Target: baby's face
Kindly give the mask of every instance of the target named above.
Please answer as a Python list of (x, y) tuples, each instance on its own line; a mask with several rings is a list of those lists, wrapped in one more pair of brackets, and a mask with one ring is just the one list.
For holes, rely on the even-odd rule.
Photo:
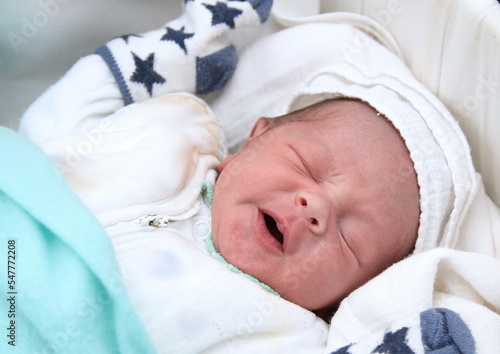
[(259, 119), (247, 143), (236, 155), (230, 156), (221, 163), (219, 180), (216, 184), (213, 203), (212, 228), (214, 246), (228, 262), (270, 286), (288, 300), (310, 310), (319, 310), (336, 304), (355, 289), (413, 250), (417, 233), (419, 213), (419, 198), (417, 181), (409, 155), (398, 133), (369, 107), (359, 102), (333, 101), (325, 105), (324, 114), (334, 113), (335, 117), (325, 123), (317, 124), (306, 121), (291, 121), (269, 129), (268, 119)]

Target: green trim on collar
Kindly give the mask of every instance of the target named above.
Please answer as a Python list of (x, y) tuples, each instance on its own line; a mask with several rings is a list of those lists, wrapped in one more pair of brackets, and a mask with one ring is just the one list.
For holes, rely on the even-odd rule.
[(227, 262), (219, 252), (214, 248), (211, 232), (206, 241), (208, 245), (210, 254), (216, 259), (227, 266), (230, 270), (236, 273), (244, 276), (248, 279), (255, 283), (256, 283), (266, 290), (270, 292), (275, 295), (280, 296), (279, 293), (274, 290), (269, 286), (261, 282), (257, 279), (250, 275), (242, 271), (233, 265)]
[(202, 184), (201, 191), (205, 193), (204, 195), (206, 203), (207, 203), (210, 209), (211, 209), (212, 205), (214, 189), (214, 186), (212, 182), (208, 181), (204, 181)]

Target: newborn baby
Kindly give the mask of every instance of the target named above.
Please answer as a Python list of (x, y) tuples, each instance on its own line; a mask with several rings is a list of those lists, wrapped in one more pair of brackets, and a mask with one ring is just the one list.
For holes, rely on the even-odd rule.
[[(344, 59), (339, 45), (365, 35), (351, 26), (321, 24), (300, 26), (275, 34), (251, 60), (262, 60), (279, 69), (298, 50), (311, 61), (328, 57), (328, 62), (311, 66), (322, 71), (299, 76), (295, 60), (282, 75), (295, 80), (289, 85), (266, 86), (271, 79), (262, 75), (263, 84), (231, 86), (229, 79), (236, 68), (235, 48), (228, 40), (228, 31), (247, 23), (259, 24), (267, 18), (270, 2), (218, 1), (212, 5), (199, 1), (186, 1), (186, 11), (194, 16), (185, 16), (154, 32), (117, 38), (81, 60), (64, 77), (33, 104), (21, 122), (21, 132), (38, 144), (61, 167), (67, 180), (104, 227), (111, 240), (128, 293), (156, 346), (167, 352), (200, 352), (209, 347), (216, 351), (228, 341), (249, 333), (234, 351), (266, 352), (256, 347), (297, 349), (295, 344), (324, 346), (327, 325), (307, 309), (325, 318), (348, 295), (412, 252), (452, 246), (459, 215), (467, 208), (474, 173), (465, 139), (446, 109), (417, 85), (401, 61), (372, 39), (367, 39), (369, 55), (360, 55), (359, 62)], [(258, 120), (240, 151), (225, 158), (221, 128), (208, 104), (186, 92), (202, 95), (218, 90), (229, 82), (224, 92), (213, 100), (224, 103), (224, 93), (237, 92), (234, 104), (248, 110), (254, 109), (242, 103), (244, 89), (251, 89), (253, 105), (278, 105), (274, 99), (260, 99), (278, 86), (289, 92), (281, 98), (288, 114)], [(231, 272), (211, 256), (227, 261), (229, 268), (259, 282), (269, 293)], [(330, 47), (324, 54), (303, 50), (314, 38), (317, 51)], [(243, 73), (267, 67), (246, 62)], [(286, 44), (279, 56), (272, 52), (281, 42)], [(240, 118), (227, 103), (222, 108)], [(202, 20), (200, 28), (188, 21)], [(410, 84), (404, 85), (396, 78), (401, 77)]]
[[(212, 220), (213, 241), (216, 248), (228, 262), (270, 286), (286, 299), (311, 310), (320, 310), (334, 305), (359, 286), (411, 252), (415, 244), (419, 222), (419, 191), (415, 172), (407, 149), (399, 133), (389, 122), (366, 103), (353, 100), (328, 100), (278, 118), (258, 120), (247, 141), (239, 152), (224, 159), (219, 167), (220, 176), (215, 186)], [(404, 178), (400, 178), (402, 169), (413, 171)]]

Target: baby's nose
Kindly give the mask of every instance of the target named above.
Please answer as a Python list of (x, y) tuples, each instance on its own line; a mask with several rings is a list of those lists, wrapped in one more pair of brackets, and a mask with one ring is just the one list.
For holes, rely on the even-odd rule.
[(322, 235), (326, 231), (331, 208), (327, 197), (319, 193), (304, 191), (298, 191), (296, 199), (296, 205), (300, 208), (302, 217), (304, 218), (307, 227), (314, 235)]

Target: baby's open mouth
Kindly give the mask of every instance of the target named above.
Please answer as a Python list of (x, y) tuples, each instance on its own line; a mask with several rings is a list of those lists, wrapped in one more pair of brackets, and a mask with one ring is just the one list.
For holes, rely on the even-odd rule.
[(267, 214), (263, 213), (266, 225), (271, 235), (282, 244), (283, 244), (283, 235), (279, 230), (275, 221), (274, 218)]

